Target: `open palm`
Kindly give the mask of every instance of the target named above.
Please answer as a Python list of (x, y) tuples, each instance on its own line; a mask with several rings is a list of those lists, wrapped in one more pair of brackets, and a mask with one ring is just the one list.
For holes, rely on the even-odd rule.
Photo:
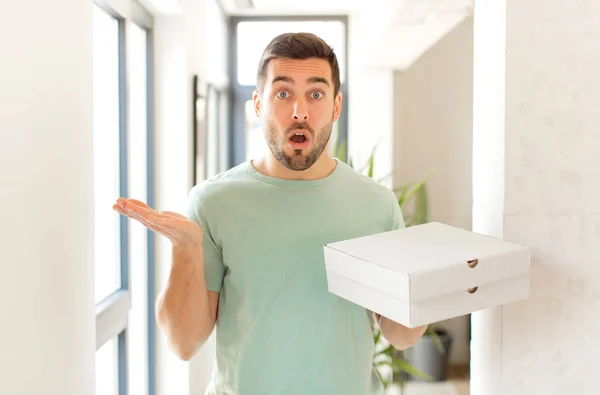
[(119, 198), (113, 208), (117, 212), (130, 218), (138, 221), (149, 229), (165, 236), (171, 241), (174, 247), (182, 247), (192, 245), (200, 245), (202, 240), (203, 232), (199, 225), (180, 214), (169, 211), (156, 211), (146, 204), (138, 200), (132, 199)]

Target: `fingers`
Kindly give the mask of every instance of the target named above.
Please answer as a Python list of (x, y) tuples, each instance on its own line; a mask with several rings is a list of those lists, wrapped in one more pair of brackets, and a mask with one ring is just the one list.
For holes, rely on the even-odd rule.
[(125, 214), (145, 224), (145, 226), (148, 221), (148, 217), (152, 216), (158, 217), (162, 215), (157, 211), (144, 204), (139, 204), (132, 200), (134, 199), (128, 199), (121, 207)]
[(120, 208), (127, 213), (131, 213), (147, 220), (150, 215), (154, 216), (158, 218), (170, 217), (174, 217), (187, 220), (188, 218), (178, 213), (170, 211), (158, 211), (153, 209), (145, 203), (135, 199), (129, 199), (119, 198), (116, 205)]
[(127, 203), (127, 199), (120, 197), (119, 199), (118, 197), (116, 204), (120, 207), (125, 207), (126, 201)]
[(141, 207), (145, 208), (146, 209), (150, 209), (152, 208), (145, 203), (141, 201), (134, 199), (128, 199), (127, 202), (129, 202)]
[(169, 211), (160, 211), (161, 214), (164, 214), (178, 218), (187, 220), (188, 218), (183, 215), (180, 214), (175, 212)]
[(123, 208), (125, 208), (140, 207), (145, 209), (152, 210), (152, 208), (145, 203), (139, 200), (135, 199), (127, 199), (121, 197), (121, 198), (117, 199), (117, 200), (116, 204)]
[(126, 208), (121, 207), (117, 204), (113, 205), (113, 209), (121, 214), (126, 216), (132, 219), (136, 220), (146, 227), (154, 231), (162, 234), (167, 237), (171, 238), (175, 236), (172, 231), (157, 223), (156, 222), (156, 216), (152, 214), (149, 214), (146, 216), (141, 215), (134, 211), (130, 209), (130, 205)]
[(139, 215), (146, 216), (148, 215), (157, 213), (157, 212), (145, 204), (141, 202), (133, 200), (134, 199), (128, 199), (125, 203), (123, 207), (124, 209), (137, 214)]
[(118, 205), (113, 205), (113, 209), (119, 213), (132, 219), (136, 220), (140, 222), (146, 226), (148, 226), (147, 222), (144, 218), (132, 211), (128, 209), (122, 207)]
[(135, 199), (131, 199), (119, 198), (113, 208), (114, 209), (121, 214), (138, 221), (148, 228), (164, 235), (172, 239), (176, 236), (174, 230), (177, 226), (178, 219), (188, 220), (187, 218), (181, 214), (170, 211), (158, 211), (153, 209), (145, 203)]

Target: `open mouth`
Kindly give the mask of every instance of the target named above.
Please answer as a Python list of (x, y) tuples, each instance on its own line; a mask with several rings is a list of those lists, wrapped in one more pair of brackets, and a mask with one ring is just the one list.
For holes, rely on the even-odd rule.
[(302, 143), (306, 141), (307, 139), (305, 135), (301, 133), (296, 133), (290, 137), (290, 140), (296, 143)]
[(291, 148), (295, 150), (300, 150), (304, 149), (309, 145), (309, 141), (307, 133), (301, 131), (297, 131), (290, 136), (288, 141)]

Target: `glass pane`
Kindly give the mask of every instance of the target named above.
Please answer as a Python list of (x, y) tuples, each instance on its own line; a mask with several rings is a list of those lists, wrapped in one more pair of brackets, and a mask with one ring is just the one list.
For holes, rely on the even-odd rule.
[[(147, 203), (147, 137), (148, 133), (147, 116), (148, 112), (147, 71), (148, 62), (147, 39), (147, 31), (133, 23), (128, 31), (128, 46), (130, 66), (130, 132), (128, 149), (129, 153), (129, 196)], [(147, 321), (148, 307), (147, 292), (147, 263), (148, 259), (147, 250), (147, 228), (136, 221), (130, 221), (129, 244), (129, 256), (130, 262), (132, 306), (129, 316), (127, 345), (128, 349), (128, 385), (130, 394), (147, 394)]]
[(227, 170), (228, 165), (229, 155), (228, 151), (230, 142), (229, 141), (228, 131), (229, 125), (229, 107), (228, 96), (225, 91), (222, 91), (219, 96), (219, 152), (220, 150), (219, 159), (219, 171)]
[(119, 216), (111, 209), (119, 194), (119, 63), (118, 21), (94, 5), (93, 24), (93, 85), (94, 153), (95, 239), (95, 299), (97, 303), (116, 290), (120, 288), (120, 243)]
[[(146, 202), (147, 186), (147, 136), (148, 132), (147, 117), (148, 112), (147, 81), (147, 32), (133, 23), (128, 31), (129, 66), (131, 71), (129, 79), (130, 93), (130, 123), (128, 153), (129, 169), (128, 192), (131, 197)], [(143, 226), (136, 221), (131, 224), (138, 224)]]
[(254, 109), (254, 103), (252, 99), (245, 102), (245, 123), (246, 145), (246, 160), (254, 159), (263, 154), (268, 147), (263, 136), (262, 127)]
[(206, 174), (207, 178), (217, 174), (219, 170), (219, 128), (220, 119), (219, 112), (219, 97), (217, 92), (213, 87), (209, 87), (207, 94), (207, 132), (206, 136), (207, 140), (206, 144), (207, 154), (206, 153), (207, 163)]
[(340, 66), (340, 77), (342, 84), (345, 80), (346, 71), (343, 66), (345, 62), (345, 27), (341, 21), (259, 21), (251, 22), (240, 22), (237, 27), (238, 81), (240, 85), (255, 85), (258, 65), (261, 56), (264, 49), (273, 38), (280, 34), (288, 32), (307, 32), (316, 34), (327, 42), (335, 50)]
[(95, 363), (96, 375), (96, 395), (118, 395), (118, 338), (113, 338), (105, 343), (101, 348), (96, 351)]

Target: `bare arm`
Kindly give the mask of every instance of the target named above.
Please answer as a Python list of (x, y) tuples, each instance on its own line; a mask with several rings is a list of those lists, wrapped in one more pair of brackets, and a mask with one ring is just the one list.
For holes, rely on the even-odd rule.
[(190, 360), (201, 346), (205, 343), (213, 331), (217, 318), (219, 294), (207, 290), (205, 281), (201, 247), (188, 246), (181, 248), (173, 248), (172, 255), (172, 264), (169, 278), (166, 287), (157, 299), (156, 308), (156, 317), (159, 327), (165, 334), (172, 350), (183, 360)]
[(423, 335), (427, 329), (427, 325), (414, 328), (409, 328), (376, 313), (374, 313), (374, 318), (380, 329), (382, 336), (392, 345), (399, 350), (404, 350), (413, 346)]
[(113, 208), (116, 211), (138, 221), (148, 228), (169, 238), (172, 243), (172, 264), (167, 285), (156, 301), (156, 318), (159, 327), (166, 335), (170, 347), (182, 360), (189, 360), (206, 341), (213, 331), (218, 313), (218, 293), (208, 291), (205, 282), (202, 244), (203, 232), (199, 225), (182, 215), (174, 212), (154, 210), (141, 201), (119, 198)]

